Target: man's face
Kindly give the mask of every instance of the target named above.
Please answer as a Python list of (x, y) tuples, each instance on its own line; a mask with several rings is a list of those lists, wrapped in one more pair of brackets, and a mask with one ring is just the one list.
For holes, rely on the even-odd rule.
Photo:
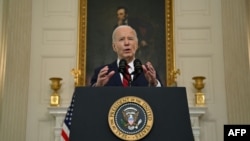
[(125, 20), (126, 18), (126, 16), (125, 9), (119, 9), (117, 12), (117, 16), (118, 20)]
[(130, 62), (131, 61), (135, 58), (135, 54), (138, 48), (138, 39), (137, 39), (135, 31), (130, 27), (126, 26), (122, 26), (124, 27), (118, 27), (115, 32), (114, 34), (113, 49), (117, 54), (119, 59), (125, 59)]

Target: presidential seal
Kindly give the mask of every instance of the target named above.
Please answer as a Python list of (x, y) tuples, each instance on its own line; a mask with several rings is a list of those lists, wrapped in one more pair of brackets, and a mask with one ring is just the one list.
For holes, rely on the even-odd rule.
[(109, 111), (108, 118), (108, 120), (109, 126), (113, 133), (119, 138), (123, 140), (130, 141), (134, 141), (139, 140), (145, 137), (150, 131), (153, 125), (153, 119), (154, 119), (152, 110), (149, 104), (141, 98), (133, 96), (127, 96), (121, 98), (114, 102)]

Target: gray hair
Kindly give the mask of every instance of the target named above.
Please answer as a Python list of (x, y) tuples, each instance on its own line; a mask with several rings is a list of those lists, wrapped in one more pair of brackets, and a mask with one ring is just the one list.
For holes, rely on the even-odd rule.
[(115, 40), (115, 35), (118, 29), (121, 28), (127, 27), (131, 28), (135, 35), (137, 42), (138, 40), (138, 39), (136, 31), (134, 30), (135, 29), (128, 25), (121, 25), (117, 27), (116, 27), (113, 32), (112, 37), (112, 41), (114, 44)]

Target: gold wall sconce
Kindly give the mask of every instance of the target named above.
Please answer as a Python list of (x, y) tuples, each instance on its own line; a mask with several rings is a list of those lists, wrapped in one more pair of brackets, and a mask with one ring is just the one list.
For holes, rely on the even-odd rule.
[(204, 76), (194, 76), (192, 79), (196, 81), (193, 83), (193, 85), (197, 91), (195, 94), (195, 106), (205, 106), (205, 96), (203, 92), (201, 90), (204, 88), (205, 84), (203, 81), (206, 79)]
[(53, 106), (60, 106), (60, 96), (58, 92), (58, 91), (61, 87), (61, 83), (59, 82), (63, 79), (62, 78), (56, 77), (52, 77), (48, 80), (51, 80), (51, 86), (50, 84), (52, 91), (53, 89), (53, 92), (50, 97), (50, 105)]

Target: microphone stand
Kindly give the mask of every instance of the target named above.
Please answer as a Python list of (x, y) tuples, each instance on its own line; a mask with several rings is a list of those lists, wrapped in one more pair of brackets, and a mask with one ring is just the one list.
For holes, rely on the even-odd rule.
[[(132, 87), (132, 80), (131, 75), (132, 74), (128, 73), (124, 72), (126, 73), (122, 73), (124, 78), (128, 81), (129, 87)], [(126, 75), (127, 74), (129, 75)], [(129, 76), (130, 76), (130, 77), (129, 78)]]
[(129, 87), (132, 87), (132, 78), (130, 73), (129, 75), (130, 77), (128, 79)]
[[(132, 87), (132, 83), (131, 74), (130, 73), (122, 72), (121, 72), (123, 76), (128, 82), (128, 86), (131, 87)], [(129, 78), (129, 76), (130, 76), (130, 77)]]
[(129, 83), (129, 87), (132, 87), (132, 82), (130, 78)]

